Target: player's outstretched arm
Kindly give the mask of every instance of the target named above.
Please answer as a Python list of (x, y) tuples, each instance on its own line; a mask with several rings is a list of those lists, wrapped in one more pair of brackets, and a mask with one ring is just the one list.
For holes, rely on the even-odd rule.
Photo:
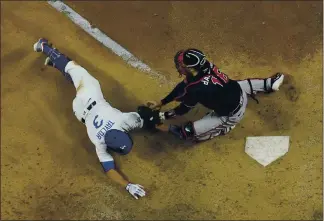
[(107, 176), (115, 182), (119, 184), (125, 188), (135, 199), (139, 199), (137, 198), (141, 197), (145, 196), (145, 192), (144, 187), (138, 184), (133, 184), (126, 180), (118, 171), (114, 169), (110, 169), (110, 170), (106, 172)]
[(115, 163), (112, 156), (106, 151), (106, 146), (104, 145), (96, 145), (96, 152), (98, 156), (100, 162), (102, 166), (104, 171), (110, 179), (112, 179), (114, 182), (119, 184), (124, 188), (136, 199), (145, 196), (145, 192), (144, 187), (138, 184), (135, 184), (131, 183), (127, 180), (116, 170)]
[(115, 182), (119, 184), (125, 188), (128, 184), (129, 183), (118, 171), (114, 169), (110, 169), (110, 170), (106, 172), (107, 176)]

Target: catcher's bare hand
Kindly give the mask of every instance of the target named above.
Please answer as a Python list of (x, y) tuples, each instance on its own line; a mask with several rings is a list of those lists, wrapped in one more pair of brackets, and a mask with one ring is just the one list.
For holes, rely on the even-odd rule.
[(148, 101), (147, 104), (147, 106), (151, 108), (152, 109), (161, 109), (162, 105), (161, 101), (155, 102), (157, 101)]

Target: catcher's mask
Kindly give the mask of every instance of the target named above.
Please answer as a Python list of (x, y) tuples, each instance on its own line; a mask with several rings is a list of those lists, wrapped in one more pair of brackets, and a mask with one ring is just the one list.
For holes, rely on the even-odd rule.
[(206, 58), (205, 54), (201, 51), (197, 49), (188, 49), (186, 50), (182, 50), (178, 51), (174, 57), (174, 62), (176, 67), (179, 72), (179, 78), (183, 75), (190, 76), (202, 71), (205, 73), (209, 70), (210, 66), (209, 62)]
[(131, 151), (133, 144), (133, 142), (131, 138), (128, 133), (118, 130), (113, 129), (108, 131), (107, 131), (104, 137), (105, 143), (108, 149), (118, 153), (122, 155), (126, 155), (127, 154)]

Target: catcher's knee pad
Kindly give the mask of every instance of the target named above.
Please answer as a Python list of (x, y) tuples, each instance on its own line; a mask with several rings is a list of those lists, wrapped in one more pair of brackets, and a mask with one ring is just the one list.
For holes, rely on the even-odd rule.
[[(269, 93), (273, 92), (271, 85), (272, 79), (273, 78), (264, 78), (266, 79), (261, 79), (259, 80), (263, 80), (263, 89), (265, 93)], [(249, 78), (247, 80), (250, 87), (251, 95), (254, 94), (255, 94), (251, 81), (253, 79)], [(277, 76), (279, 75), (274, 75)]]
[(191, 140), (195, 138), (195, 131), (194, 126), (192, 122), (188, 122), (182, 126), (170, 125), (169, 128), (169, 132), (177, 136), (181, 139), (186, 140)]

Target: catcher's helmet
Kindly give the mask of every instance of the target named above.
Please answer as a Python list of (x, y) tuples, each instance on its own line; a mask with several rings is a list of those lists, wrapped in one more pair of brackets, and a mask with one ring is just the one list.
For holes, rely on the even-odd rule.
[(182, 50), (178, 51), (174, 57), (174, 62), (176, 67), (180, 73), (180, 75), (188, 73), (187, 70), (183, 70), (184, 68), (189, 69), (187, 68), (192, 68), (197, 71), (203, 71), (205, 72), (209, 69), (207, 69), (210, 65), (204, 53), (201, 51), (197, 49), (189, 49), (185, 50)]

